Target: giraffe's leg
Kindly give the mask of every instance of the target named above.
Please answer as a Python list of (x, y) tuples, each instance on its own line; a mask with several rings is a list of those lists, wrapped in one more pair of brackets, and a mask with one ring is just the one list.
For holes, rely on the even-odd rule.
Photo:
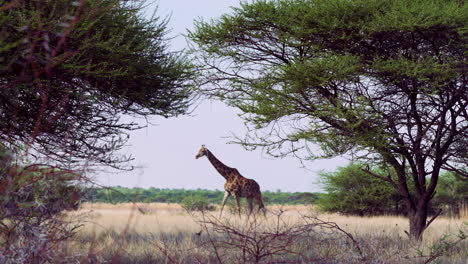
[(264, 217), (265, 215), (266, 217), (266, 208), (264, 206), (261, 196), (257, 196), (259, 197), (256, 197), (256, 201), (257, 201), (259, 207), (257, 212), (259, 213), (261, 209)]
[(221, 219), (222, 212), (224, 207), (227, 200), (230, 195), (230, 193), (226, 191), (225, 191), (223, 199), (221, 206), (220, 214), (219, 216)]
[(239, 197), (237, 195), (233, 195), (236, 201), (237, 206), (238, 210), (238, 214), (240, 218), (241, 216), (241, 211)]
[(250, 216), (253, 210), (253, 199), (252, 197), (248, 197), (247, 199), (248, 205), (248, 211), (249, 209), (248, 215)]

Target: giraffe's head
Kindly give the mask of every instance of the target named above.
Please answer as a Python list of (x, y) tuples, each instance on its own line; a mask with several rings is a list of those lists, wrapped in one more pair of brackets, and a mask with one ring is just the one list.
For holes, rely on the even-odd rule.
[(207, 148), (206, 150), (205, 145), (202, 145), (202, 146), (197, 154), (195, 158), (197, 159), (201, 157), (206, 155), (207, 153)]

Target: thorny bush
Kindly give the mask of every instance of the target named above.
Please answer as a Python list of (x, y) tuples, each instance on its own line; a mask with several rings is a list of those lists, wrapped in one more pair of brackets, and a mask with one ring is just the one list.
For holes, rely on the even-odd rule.
[(0, 144), (0, 162), (2, 166), (0, 176), (0, 263), (43, 263), (64, 261), (67, 257), (63, 248), (65, 240), (72, 236), (78, 224), (68, 222), (60, 212), (66, 210), (77, 210), (82, 192), (78, 183), (80, 176), (70, 172), (39, 164), (23, 165), (16, 161), (12, 153), (4, 146)]

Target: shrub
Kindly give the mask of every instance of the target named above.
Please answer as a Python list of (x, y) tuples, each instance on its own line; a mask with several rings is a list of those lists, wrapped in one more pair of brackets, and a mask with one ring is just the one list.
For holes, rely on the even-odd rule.
[(0, 162), (3, 166), (0, 175), (0, 263), (47, 263), (59, 258), (64, 258), (63, 253), (64, 241), (73, 235), (78, 225), (69, 223), (60, 215), (63, 210), (74, 210), (78, 208), (82, 192), (76, 181), (79, 180), (80, 176), (66, 171), (43, 165), (31, 164), (26, 166), (13, 162), (12, 154), (1, 144)]
[(181, 203), (181, 206), (186, 210), (190, 212), (195, 211), (214, 211), (216, 207), (213, 205), (207, 202), (204, 198), (200, 197), (193, 196), (189, 196), (189, 197), (184, 198)]

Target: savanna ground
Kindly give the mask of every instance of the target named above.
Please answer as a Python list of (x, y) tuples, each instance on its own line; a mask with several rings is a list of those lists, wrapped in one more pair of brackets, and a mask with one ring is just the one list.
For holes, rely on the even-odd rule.
[(438, 217), (426, 231), (421, 245), (413, 245), (408, 239), (404, 231), (408, 229), (408, 221), (405, 217), (390, 216), (368, 217), (350, 217), (333, 214), (319, 214), (310, 206), (269, 206), (266, 218), (260, 216), (247, 218), (244, 214), (240, 219), (225, 209), (222, 219), (218, 218), (219, 211), (200, 213), (187, 213), (179, 204), (104, 204), (96, 203), (83, 205), (82, 209), (72, 215), (76, 219), (80, 219), (85, 222), (69, 245), (69, 254), (82, 254), (84, 262), (100, 263), (104, 262), (117, 263), (356, 263), (440, 263), (468, 263), (468, 241), (459, 239), (468, 231), (468, 216), (457, 219)]

